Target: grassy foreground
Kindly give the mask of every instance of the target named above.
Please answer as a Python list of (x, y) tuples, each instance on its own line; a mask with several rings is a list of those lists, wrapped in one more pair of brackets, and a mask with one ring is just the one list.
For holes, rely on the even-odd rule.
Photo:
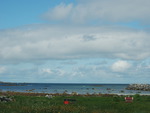
[[(124, 96), (103, 95), (99, 96), (82, 96), (62, 95), (60, 96), (58, 95), (50, 99), (45, 97), (46, 96), (42, 96), (20, 95), (18, 94), (13, 96), (14, 101), (10, 102), (0, 102), (0, 113), (150, 113), (150, 96), (144, 96), (134, 95), (134, 101), (131, 103), (125, 103), (124, 98)], [(76, 99), (76, 102), (72, 103), (73, 104), (64, 105), (63, 102), (66, 98), (72, 99)]]

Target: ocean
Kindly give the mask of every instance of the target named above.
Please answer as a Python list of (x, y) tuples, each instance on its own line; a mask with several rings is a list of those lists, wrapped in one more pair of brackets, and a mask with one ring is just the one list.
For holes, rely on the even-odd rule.
[(73, 92), (75, 92), (79, 94), (113, 94), (126, 95), (139, 94), (146, 95), (150, 95), (150, 91), (142, 91), (128, 90), (124, 89), (130, 84), (86, 84), (68, 83), (0, 83), (0, 91), (6, 92), (6, 91), (23, 92), (41, 93), (65, 93), (63, 92), (70, 94)]

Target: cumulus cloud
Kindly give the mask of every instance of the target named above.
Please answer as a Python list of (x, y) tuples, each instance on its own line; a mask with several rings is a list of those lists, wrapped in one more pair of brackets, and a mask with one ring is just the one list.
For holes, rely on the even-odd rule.
[(112, 63), (111, 69), (116, 72), (123, 72), (130, 68), (131, 66), (131, 64), (129, 62), (120, 60), (118, 61), (113, 64)]
[(100, 22), (108, 22), (106, 21), (113, 22), (128, 22), (137, 21), (141, 23), (149, 23), (150, 16), (150, 6), (149, 8), (150, 1), (148, 0), (107, 0), (88, 0), (86, 1), (78, 1), (78, 3), (77, 5), (67, 4), (69, 5), (61, 4), (59, 5), (54, 8), (50, 9), (51, 10), (46, 13), (46, 18), (47, 16), (49, 20), (56, 19), (62, 20), (66, 19), (76, 23), (78, 22), (80, 23), (84, 23), (91, 20), (96, 20)]

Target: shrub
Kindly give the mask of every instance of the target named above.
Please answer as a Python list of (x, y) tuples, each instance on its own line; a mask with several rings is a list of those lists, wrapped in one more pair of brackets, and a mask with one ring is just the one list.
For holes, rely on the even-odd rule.
[(141, 96), (138, 94), (136, 94), (133, 96), (135, 101), (140, 101), (141, 100)]

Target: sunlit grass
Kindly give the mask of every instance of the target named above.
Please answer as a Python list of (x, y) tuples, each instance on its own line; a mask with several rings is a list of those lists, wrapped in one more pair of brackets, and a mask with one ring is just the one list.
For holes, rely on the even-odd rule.
[[(56, 96), (50, 99), (45, 97), (46, 96), (31, 96), (17, 95), (13, 97), (14, 99), (14, 101), (10, 102), (0, 102), (0, 113), (149, 113), (150, 109), (150, 96), (144, 96), (134, 95), (134, 99), (132, 103), (126, 103), (124, 100), (124, 96)], [(64, 105), (63, 100), (66, 98), (76, 99), (76, 101), (74, 102), (71, 103), (73, 104)]]

